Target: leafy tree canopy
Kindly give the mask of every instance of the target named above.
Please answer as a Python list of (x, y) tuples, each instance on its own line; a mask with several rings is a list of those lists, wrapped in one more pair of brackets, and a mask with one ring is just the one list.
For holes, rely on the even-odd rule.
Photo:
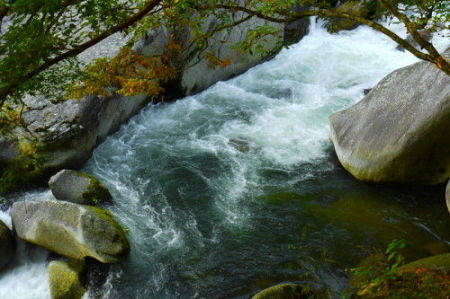
[[(430, 62), (450, 75), (450, 64), (423, 35), (423, 31), (432, 32), (449, 29), (450, 15), (450, 0), (363, 0), (351, 1), (362, 5), (375, 7), (374, 12), (370, 18), (334, 9), (337, 0), (212, 0), (206, 1), (194, 0), (0, 0), (0, 108), (13, 107), (27, 94), (42, 94), (55, 97), (68, 82), (72, 82), (70, 96), (82, 97), (82, 91), (108, 96), (108, 87), (125, 95), (140, 93), (155, 95), (162, 91), (160, 85), (175, 76), (176, 70), (170, 65), (168, 57), (149, 58), (140, 56), (128, 48), (121, 51), (116, 59), (98, 59), (85, 69), (76, 56), (118, 31), (131, 35), (129, 45), (146, 35), (148, 31), (163, 26), (171, 28), (190, 27), (192, 34), (192, 43), (200, 47), (215, 32), (225, 30), (254, 18), (258, 18), (277, 23), (291, 22), (305, 17), (316, 16), (323, 18), (343, 18), (367, 25), (385, 34), (417, 57)], [(421, 49), (416, 48), (376, 21), (380, 17), (395, 19), (402, 23)], [(246, 40), (239, 43), (238, 47), (252, 51), (252, 45), (262, 36), (275, 34), (267, 25), (252, 29)], [(211, 17), (218, 19), (214, 28), (204, 28), (203, 21)], [(213, 57), (203, 57), (225, 67), (229, 62), (217, 60)], [(292, 8), (298, 5), (310, 8), (298, 11)], [(167, 49), (172, 51), (178, 46), (172, 43), (172, 49)]]

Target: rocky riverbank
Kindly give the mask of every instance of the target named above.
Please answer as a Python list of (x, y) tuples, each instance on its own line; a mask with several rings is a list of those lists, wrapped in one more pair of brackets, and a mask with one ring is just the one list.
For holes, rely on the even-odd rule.
[(100, 204), (102, 199), (110, 200), (111, 196), (106, 188), (95, 178), (86, 174), (67, 170), (63, 170), (52, 178), (49, 183), (50, 188), (56, 197), (52, 200), (20, 201), (13, 204), (11, 209), (12, 231), (0, 220), (0, 269), (4, 270), (10, 261), (14, 259), (16, 238), (45, 248), (55, 254), (48, 267), (50, 288), (52, 298), (81, 298), (87, 289), (86, 280), (88, 268), (85, 264), (95, 260), (99, 263), (109, 264), (121, 262), (129, 253), (129, 244), (125, 229), (118, 223), (110, 212), (94, 205), (85, 205), (81, 203)]

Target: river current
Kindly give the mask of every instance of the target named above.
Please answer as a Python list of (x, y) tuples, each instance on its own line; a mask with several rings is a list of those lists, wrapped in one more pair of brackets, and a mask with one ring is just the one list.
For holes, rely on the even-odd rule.
[[(343, 170), (335, 157), (329, 137), (328, 118), (330, 114), (348, 107), (362, 98), (364, 90), (372, 87), (389, 72), (417, 61), (412, 55), (396, 50), (396, 43), (366, 27), (331, 35), (317, 23), (311, 25), (310, 33), (299, 43), (281, 52), (272, 60), (255, 67), (235, 79), (216, 84), (200, 94), (166, 104), (150, 105), (97, 148), (83, 170), (96, 176), (108, 186), (114, 196), (114, 205), (109, 208), (129, 231), (131, 255), (124, 263), (112, 267), (103, 286), (92, 287), (86, 297), (115, 298), (247, 298), (259, 290), (281, 282), (306, 282), (326, 289), (338, 299), (347, 285), (348, 273), (344, 270), (355, 265), (373, 248), (383, 248), (394, 239), (405, 239), (408, 244), (407, 257), (416, 258), (447, 251), (450, 246), (450, 222), (443, 198), (443, 186), (424, 188), (406, 186), (374, 185), (358, 182)], [(0, 275), (0, 298), (49, 298), (46, 268), (48, 252), (20, 242), (18, 256), (12, 266)], [(44, 190), (24, 194), (18, 200), (52, 198), (51, 192)], [(448, 46), (448, 40), (436, 38), (440, 51)], [(10, 223), (8, 210), (0, 214), (5, 222)]]

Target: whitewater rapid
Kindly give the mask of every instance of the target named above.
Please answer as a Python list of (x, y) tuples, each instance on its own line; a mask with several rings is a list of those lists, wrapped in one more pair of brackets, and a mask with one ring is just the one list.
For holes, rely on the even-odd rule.
[[(229, 273), (218, 263), (233, 263), (233, 257), (227, 258), (227, 253), (234, 249), (233, 238), (251, 238), (244, 235), (259, 219), (258, 198), (270, 191), (287, 188), (301, 183), (334, 166), (326, 162), (330, 147), (327, 119), (330, 114), (349, 106), (362, 98), (364, 89), (372, 88), (387, 73), (418, 61), (410, 54), (396, 50), (396, 44), (386, 37), (366, 27), (331, 35), (318, 24), (313, 23), (309, 33), (301, 42), (282, 51), (272, 60), (255, 67), (237, 78), (216, 84), (204, 92), (172, 103), (149, 106), (98, 147), (85, 169), (106, 183), (114, 196), (114, 205), (111, 209), (122, 223), (130, 229), (131, 255), (126, 264), (113, 267), (107, 283), (101, 291), (103, 298), (121, 298), (126, 294), (134, 298), (202, 297), (202, 290), (225, 280), (220, 273)], [(49, 298), (46, 267), (48, 252), (20, 243), (19, 255), (12, 267), (0, 274), (0, 298)], [(21, 200), (52, 197), (49, 191), (26, 194)], [(441, 51), (449, 46), (449, 42), (443, 38), (434, 40)], [(247, 277), (236, 262), (236, 277)], [(0, 218), (10, 224), (8, 212), (1, 212)], [(392, 25), (393, 29), (405, 37), (399, 25)], [(239, 243), (243, 250), (251, 251), (244, 243)]]

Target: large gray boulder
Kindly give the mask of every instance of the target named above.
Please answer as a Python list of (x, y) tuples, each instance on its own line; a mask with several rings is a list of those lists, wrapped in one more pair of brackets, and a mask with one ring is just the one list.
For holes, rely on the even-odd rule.
[(51, 251), (70, 258), (79, 259), (86, 257), (91, 257), (103, 263), (116, 263), (127, 256), (130, 247), (124, 231), (108, 211), (94, 207), (79, 205), (63, 201), (47, 200), (45, 201), (26, 201), (14, 203), (11, 212), (13, 225), (18, 237), (24, 240), (46, 248)]
[(51, 177), (48, 184), (52, 192), (56, 199), (62, 200), (78, 204), (95, 205), (105, 202), (110, 201), (112, 197), (108, 189), (99, 181), (94, 177), (85, 173), (78, 171), (63, 169), (55, 175)]
[(148, 98), (143, 96), (128, 97), (114, 96), (100, 99), (94, 96), (89, 96), (79, 101), (69, 100), (58, 103), (53, 103), (44, 99), (40, 101), (27, 101), (28, 109), (22, 113), (22, 126), (15, 127), (9, 139), (0, 136), (0, 193), (3, 186), (10, 186), (10, 189), (19, 188), (24, 188), (36, 182), (44, 183), (50, 175), (64, 168), (80, 168), (91, 155), (94, 148), (113, 132), (119, 129), (121, 125), (148, 103)]
[(331, 136), (337, 155), (342, 165), (356, 178), (364, 181), (383, 182), (414, 182), (428, 184), (442, 183), (450, 177), (450, 77), (430, 63), (426, 62), (421, 62), (395, 71), (387, 76), (361, 101), (348, 109), (334, 114), (330, 116)]
[(1, 269), (7, 265), (12, 259), (14, 255), (15, 249), (15, 239), (12, 233), (6, 224), (0, 220), (0, 269)]

